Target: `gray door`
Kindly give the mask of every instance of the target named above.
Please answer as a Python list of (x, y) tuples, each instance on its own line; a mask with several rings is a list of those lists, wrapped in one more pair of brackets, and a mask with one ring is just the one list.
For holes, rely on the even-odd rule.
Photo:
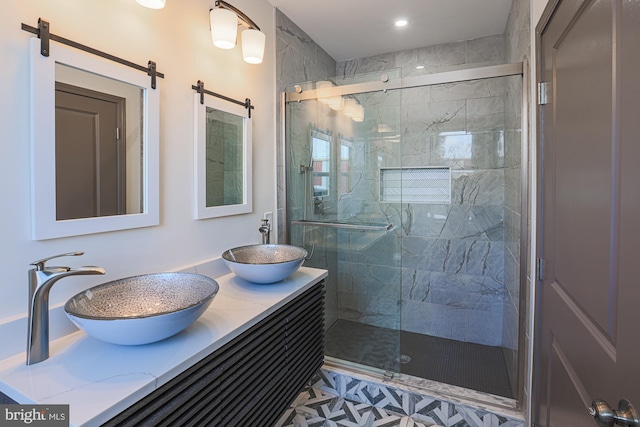
[(640, 2), (636, 0), (566, 0), (559, 2), (541, 34), (541, 80), (548, 83), (548, 104), (541, 107), (542, 239), (540, 255), (544, 260), (543, 279), (539, 285), (540, 310), (538, 319), (535, 405), (538, 426), (596, 426), (587, 409), (595, 398), (604, 399), (616, 410), (619, 400), (627, 399), (640, 410), (640, 252), (637, 247), (640, 242), (640, 112)]
[(124, 146), (124, 119), (125, 99), (107, 94), (57, 82), (56, 87), (56, 220), (116, 215), (126, 213), (126, 162)]

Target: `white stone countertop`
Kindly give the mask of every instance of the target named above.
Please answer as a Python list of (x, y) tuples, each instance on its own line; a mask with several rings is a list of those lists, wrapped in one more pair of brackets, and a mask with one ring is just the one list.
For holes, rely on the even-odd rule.
[(193, 267), (181, 271), (199, 272), (215, 279), (220, 284), (220, 290), (205, 313), (195, 322), (181, 333), (160, 342), (139, 346), (120, 346), (99, 341), (79, 331), (50, 342), (50, 359), (27, 367), (25, 352), (0, 360), (0, 391), (20, 404), (70, 404), (70, 426), (97, 426), (110, 419), (271, 314), (327, 276), (326, 270), (302, 267), (287, 279), (276, 284), (260, 285), (247, 282), (230, 273), (215, 277), (219, 269)]

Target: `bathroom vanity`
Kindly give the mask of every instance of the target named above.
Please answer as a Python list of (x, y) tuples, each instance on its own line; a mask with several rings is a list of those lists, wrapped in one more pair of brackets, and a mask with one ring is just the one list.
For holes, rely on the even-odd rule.
[(162, 341), (142, 346), (124, 346), (105, 343), (94, 339), (80, 331), (51, 342), (51, 358), (27, 367), (24, 352), (0, 361), (0, 392), (19, 403), (30, 404), (70, 404), (70, 426), (175, 425), (272, 425), (323, 362), (323, 345), (324, 279), (327, 274), (324, 270), (302, 267), (290, 277), (276, 284), (260, 285), (247, 282), (230, 273), (218, 260), (181, 270), (200, 273), (217, 279), (221, 290), (201, 318), (181, 333)]

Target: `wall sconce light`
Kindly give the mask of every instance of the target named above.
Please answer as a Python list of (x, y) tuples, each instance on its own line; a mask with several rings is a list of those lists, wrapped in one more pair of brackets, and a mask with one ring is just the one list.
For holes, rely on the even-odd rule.
[(331, 94), (331, 88), (333, 87), (333, 83), (329, 81), (319, 81), (316, 83), (317, 95), (317, 100), (326, 105), (330, 104), (329, 103), (329, 99)]
[(136, 0), (138, 4), (139, 4), (145, 7), (153, 9), (161, 9), (165, 7), (166, 0)]
[(258, 64), (262, 62), (264, 54), (265, 40), (267, 36), (258, 29), (249, 28), (244, 30), (241, 34), (242, 44), (242, 49), (244, 61), (251, 64)]
[(363, 122), (364, 118), (364, 107), (361, 105), (359, 104), (355, 106), (356, 113), (352, 118), (352, 120), (355, 122)]
[(318, 81), (316, 83), (317, 97), (318, 101), (328, 106), (332, 109), (336, 111), (341, 110), (344, 105), (344, 99), (339, 95), (332, 95), (332, 89), (334, 86), (332, 82), (328, 81)]
[(216, 47), (227, 49), (235, 48), (236, 43), (238, 22), (248, 28), (241, 32), (243, 58), (247, 63), (258, 64), (262, 62), (264, 54), (265, 40), (265, 34), (261, 32), (259, 27), (246, 15), (238, 9), (222, 0), (215, 1), (215, 8), (210, 10), (210, 20), (213, 43)]
[(330, 97), (327, 104), (332, 110), (337, 111), (341, 110), (344, 106), (344, 98), (341, 95)]
[(350, 118), (355, 122), (360, 122), (364, 121), (364, 107), (354, 98), (343, 98), (342, 96), (333, 94), (334, 84), (330, 81), (317, 81), (315, 85), (316, 91), (316, 96), (318, 101), (326, 105), (335, 111), (341, 110), (345, 116)]
[(355, 117), (357, 114), (357, 105), (358, 105), (357, 101), (353, 98), (347, 98), (344, 102), (343, 114), (348, 117), (351, 118)]

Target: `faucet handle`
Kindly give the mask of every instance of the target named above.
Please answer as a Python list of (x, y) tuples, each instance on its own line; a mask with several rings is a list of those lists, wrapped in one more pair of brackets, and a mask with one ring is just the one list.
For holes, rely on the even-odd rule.
[(30, 265), (36, 266), (36, 270), (41, 271), (44, 269), (45, 265), (46, 262), (52, 259), (61, 257), (70, 256), (80, 256), (84, 254), (84, 252), (82, 251), (76, 251), (78, 252), (73, 252), (55, 255), (30, 263)]

